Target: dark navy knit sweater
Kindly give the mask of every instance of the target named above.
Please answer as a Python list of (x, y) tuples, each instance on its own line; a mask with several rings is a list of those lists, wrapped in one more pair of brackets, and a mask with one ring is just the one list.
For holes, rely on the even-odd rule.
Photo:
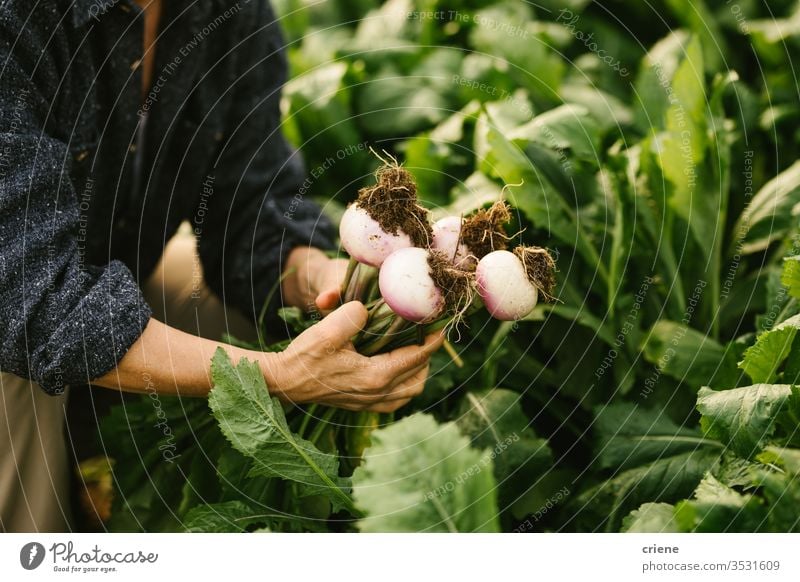
[(331, 245), (330, 225), (320, 220), (318, 208), (296, 195), (305, 170), (280, 133), (279, 100), (286, 73), (281, 36), (272, 11), (263, 0), (172, 0), (164, 1), (151, 90), (144, 100), (141, 94), (143, 15), (131, 0), (0, 0), (0, 370), (31, 378), (52, 394), (67, 385), (86, 383), (112, 369), (142, 332), (151, 313), (138, 288), (157, 264), (164, 247), (182, 221), (189, 220), (196, 235), (206, 282), (223, 300), (248, 315), (256, 313), (278, 278), (285, 253), (298, 244)]

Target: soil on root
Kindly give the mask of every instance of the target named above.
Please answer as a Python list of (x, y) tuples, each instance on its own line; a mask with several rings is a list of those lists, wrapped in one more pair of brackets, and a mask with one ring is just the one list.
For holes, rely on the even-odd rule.
[(503, 201), (497, 201), (489, 209), (480, 209), (464, 220), (461, 232), (461, 242), (467, 246), (470, 254), (475, 256), (479, 260), (491, 252), (498, 250), (506, 250), (509, 238), (506, 233), (504, 227), (511, 219), (511, 211), (507, 203)]
[(435, 251), (430, 251), (428, 261), (430, 275), (435, 284), (443, 293), (447, 312), (457, 317), (463, 313), (472, 302), (473, 281), (474, 275), (467, 271), (454, 267), (452, 263), (443, 252)]
[(429, 246), (432, 239), (432, 230), (429, 222), (427, 209), (418, 204), (417, 195), (417, 187), (413, 177), (407, 170), (396, 164), (385, 164), (376, 173), (377, 183), (373, 186), (360, 189), (356, 204), (367, 212), (373, 219), (377, 221), (385, 232), (396, 235), (401, 231), (407, 234), (415, 246), (425, 248)]
[(520, 259), (530, 281), (540, 292), (546, 301), (553, 301), (553, 294), (555, 287), (555, 262), (550, 252), (543, 248), (534, 246), (520, 246), (513, 249), (513, 253)]

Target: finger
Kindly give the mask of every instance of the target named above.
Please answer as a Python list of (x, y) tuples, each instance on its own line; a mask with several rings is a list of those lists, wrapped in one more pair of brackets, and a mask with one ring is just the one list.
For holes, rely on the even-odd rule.
[(362, 303), (354, 301), (341, 306), (308, 330), (303, 335), (310, 333), (318, 340), (329, 344), (335, 348), (339, 348), (349, 343), (352, 337), (364, 328), (367, 322), (368, 312)]
[(424, 370), (426, 377), (430, 366), (429, 360), (425, 362), (414, 368), (401, 374), (392, 380), (389, 386), (390, 390), (395, 388), (399, 386), (415, 376)]
[(429, 373), (429, 366), (425, 366), (420, 370), (403, 382), (398, 384), (388, 393), (384, 396), (383, 401), (388, 402), (410, 398), (418, 396), (423, 392)]
[(340, 259), (330, 261), (325, 269), (318, 287), (319, 291), (315, 301), (317, 307), (322, 311), (334, 309), (340, 300), (341, 296), (342, 285), (346, 276), (348, 268), (348, 261)]
[(318, 309), (323, 312), (329, 311), (335, 308), (341, 299), (341, 292), (339, 287), (334, 287), (321, 292), (315, 299), (315, 304)]
[(418, 367), (427, 362), (431, 355), (437, 351), (442, 345), (444, 340), (444, 333), (440, 331), (427, 336), (424, 345), (420, 346), (408, 346), (400, 348), (384, 354), (379, 354), (370, 358), (371, 364), (386, 370), (391, 375), (397, 376)]

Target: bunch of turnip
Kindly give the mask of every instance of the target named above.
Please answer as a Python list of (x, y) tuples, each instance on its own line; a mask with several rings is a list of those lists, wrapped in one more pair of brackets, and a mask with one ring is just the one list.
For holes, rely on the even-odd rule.
[(510, 207), (501, 200), (468, 216), (448, 216), (431, 224), (428, 211), (418, 202), (416, 184), (408, 171), (392, 160), (381, 167), (376, 174), (376, 185), (359, 190), (359, 198), (346, 209), (340, 224), (341, 244), (351, 257), (343, 292), (343, 301), (363, 301), (371, 313), (367, 327), (354, 343), (362, 353), (371, 354), (415, 341), (429, 331), (456, 326), (466, 315), (484, 307), (495, 319), (517, 320), (529, 315), (540, 299), (550, 300), (554, 284), (554, 261), (544, 248), (521, 246), (508, 250), (510, 239), (504, 228), (511, 218)]

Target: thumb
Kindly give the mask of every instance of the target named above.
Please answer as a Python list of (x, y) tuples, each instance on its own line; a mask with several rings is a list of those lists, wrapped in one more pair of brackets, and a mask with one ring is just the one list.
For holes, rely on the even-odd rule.
[(353, 301), (343, 305), (331, 313), (310, 329), (318, 331), (318, 337), (331, 344), (335, 347), (340, 347), (350, 342), (351, 338), (363, 329), (367, 322), (368, 316), (367, 310), (361, 302)]

